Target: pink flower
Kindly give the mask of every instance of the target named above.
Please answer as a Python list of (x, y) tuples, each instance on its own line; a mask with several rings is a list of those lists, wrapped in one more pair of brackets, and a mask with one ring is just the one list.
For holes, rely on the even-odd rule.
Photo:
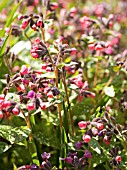
[(43, 101), (40, 105), (40, 106), (42, 110), (46, 110), (46, 105)]
[(38, 54), (36, 53), (31, 53), (32, 57), (36, 59), (37, 57), (38, 59)]
[(99, 51), (103, 50), (103, 47), (99, 44), (98, 43), (95, 47), (96, 52), (97, 51)]
[(22, 27), (21, 25), (22, 29), (26, 29), (27, 26), (29, 22), (27, 21), (29, 20), (24, 20), (22, 23)]
[(84, 157), (87, 158), (92, 158), (91, 152), (90, 152), (87, 150), (85, 150)]
[(24, 64), (21, 68), (20, 75), (23, 75), (21, 76), (28, 74), (29, 72), (29, 70)]
[(103, 140), (103, 141), (106, 145), (110, 145), (110, 141), (106, 135)]
[(58, 3), (56, 2), (52, 2), (50, 6), (51, 9), (54, 10), (59, 7)]
[(121, 156), (116, 156), (115, 160), (118, 162), (121, 162), (122, 160)]
[(31, 103), (27, 104), (27, 110), (30, 111), (35, 110), (35, 105), (32, 101)]
[(70, 53), (71, 55), (75, 55), (77, 53), (77, 49), (75, 48), (71, 48), (71, 52)]
[(3, 117), (3, 114), (1, 110), (0, 112), (0, 119), (4, 118)]
[(19, 113), (20, 112), (18, 107), (14, 107), (12, 110), (12, 112), (14, 115), (18, 115)]
[(35, 97), (35, 93), (32, 89), (30, 92), (29, 90), (27, 97), (30, 98), (34, 98)]
[(95, 49), (95, 45), (94, 44), (90, 44), (89, 43), (88, 48), (93, 51)]
[(37, 22), (37, 26), (42, 27), (43, 23), (41, 19), (40, 18)]
[(101, 123), (97, 123), (97, 127), (99, 130), (103, 130), (104, 126), (105, 125)]
[(81, 129), (85, 129), (87, 127), (88, 123), (89, 122), (81, 121), (78, 123), (79, 128)]
[(11, 101), (4, 101), (2, 107), (6, 109), (10, 107), (11, 105)]
[(82, 139), (83, 139), (84, 142), (87, 143), (92, 139), (90, 135), (84, 134)]

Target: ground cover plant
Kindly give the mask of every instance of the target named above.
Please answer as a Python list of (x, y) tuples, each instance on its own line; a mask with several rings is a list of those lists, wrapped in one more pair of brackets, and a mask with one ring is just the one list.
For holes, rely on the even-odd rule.
[(7, 170), (85, 170), (127, 170), (127, 62), (127, 51), (126, 46), (127, 24), (127, 2), (123, 0), (104, 1), (84, 0), (61, 0), (55, 1), (51, 0), (9, 0), (11, 1), (3, 0), (0, 3), (0, 68), (1, 72), (0, 77), (0, 170)]

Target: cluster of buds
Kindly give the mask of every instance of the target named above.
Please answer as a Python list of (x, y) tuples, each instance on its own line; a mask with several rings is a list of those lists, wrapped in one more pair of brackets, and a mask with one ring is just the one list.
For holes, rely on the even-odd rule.
[(112, 156), (112, 160), (110, 162), (113, 167), (117, 167), (117, 170), (121, 170), (120, 166), (122, 159), (120, 155), (118, 155), (119, 149), (120, 151), (119, 147), (113, 147), (109, 152), (111, 158)]
[[(40, 71), (38, 75), (38, 70), (31, 70), (25, 66), (22, 66), (20, 73), (16, 73), (11, 79), (9, 75), (6, 75), (7, 87), (4, 88), (3, 93), (0, 97), (0, 111), (1, 109), (0, 115), (1, 119), (3, 117), (5, 113), (13, 113), (14, 115), (18, 115), (20, 112), (20, 104), (24, 104), (25, 108), (23, 109), (27, 109), (29, 111), (30, 111), (41, 108), (43, 110), (45, 110), (47, 106), (47, 103), (49, 99), (54, 97), (60, 94), (60, 92), (58, 88), (54, 86), (50, 83), (50, 79), (47, 79), (40, 75)], [(16, 92), (20, 102), (18, 103), (13, 100), (15, 100), (14, 97), (11, 101), (7, 99), (7, 94), (11, 88), (16, 88)]]
[(67, 83), (71, 84), (75, 84), (79, 90), (78, 101), (81, 102), (85, 97), (89, 97), (94, 98), (95, 97), (95, 93), (94, 93), (90, 91), (89, 90), (89, 86), (87, 81), (83, 81), (82, 74), (82, 69), (79, 68), (78, 70), (80, 74), (77, 76), (68, 80), (70, 81)]
[(35, 170), (33, 169), (38, 170), (52, 170), (52, 167), (49, 161), (48, 160), (51, 156), (51, 154), (49, 153), (44, 152), (41, 156), (43, 160), (42, 164), (39, 166), (38, 166), (35, 164), (29, 165), (25, 165), (18, 168), (18, 170)]
[(0, 97), (0, 118), (1, 120), (4, 116), (4, 118), (8, 118), (10, 115), (10, 113), (15, 114), (13, 115), (18, 115), (20, 112), (20, 108), (17, 102), (6, 100), (6, 98), (4, 94), (1, 94)]
[(32, 48), (30, 52), (32, 56), (32, 57), (36, 59), (36, 58), (40, 58), (43, 59), (43, 58), (47, 53), (48, 55), (48, 51), (46, 45), (38, 38), (37, 37), (32, 45)]
[(43, 28), (44, 26), (43, 19), (43, 15), (41, 14), (39, 15), (35, 14), (32, 14), (28, 15), (22, 15), (17, 18), (20, 20), (24, 19), (22, 22), (21, 28), (25, 30), (26, 29), (29, 24), (30, 26), (34, 31), (38, 31), (38, 28)]
[(87, 150), (86, 150), (83, 156), (84, 157), (78, 158), (77, 153), (78, 152), (74, 153), (69, 152), (67, 157), (66, 158), (62, 158), (60, 159), (66, 162), (66, 163), (72, 165), (74, 169), (75, 170), (82, 170), (88, 166), (89, 164), (87, 160), (88, 158), (92, 158), (92, 157), (91, 153)]
[(110, 142), (114, 134), (115, 135), (119, 135), (120, 131), (120, 125), (116, 124), (115, 118), (112, 116), (110, 116), (106, 111), (104, 115), (102, 118), (97, 117), (99, 118), (94, 118), (91, 122), (81, 121), (78, 123), (78, 125), (80, 129), (84, 129), (88, 128), (88, 129), (85, 134), (84, 133), (82, 140), (83, 138), (84, 143), (88, 143), (92, 138), (93, 137), (99, 136), (98, 137), (99, 140), (100, 138), (100, 142), (103, 138), (103, 142), (107, 145), (110, 145)]

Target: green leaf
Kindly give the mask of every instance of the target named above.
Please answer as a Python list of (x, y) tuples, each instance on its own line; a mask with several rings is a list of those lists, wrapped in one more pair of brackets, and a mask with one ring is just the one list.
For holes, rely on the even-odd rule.
[(100, 145), (99, 145), (97, 140), (93, 138), (92, 138), (90, 142), (88, 144), (91, 148), (92, 149), (99, 154), (101, 154), (101, 149)]
[[(4, 27), (5, 28), (10, 26), (14, 19), (14, 17), (15, 13), (22, 2), (22, 0), (17, 4), (16, 4), (10, 14), (6, 23)], [(3, 30), (1, 34), (1, 36), (3, 36), (5, 32), (4, 28)]]
[(13, 144), (13, 143), (17, 143), (22, 141), (29, 136), (30, 132), (30, 129), (26, 126), (17, 127), (15, 128), (11, 126), (5, 125), (0, 125), (0, 136), (1, 136), (5, 139), (9, 141)]
[(99, 154), (95, 153), (92, 155), (93, 168), (94, 168), (105, 161), (106, 159), (104, 155), (103, 154)]
[(6, 37), (4, 42), (0, 50), (0, 57), (1, 55), (1, 58), (4, 53), (6, 45), (8, 39), (10, 34), (8, 35), (6, 36), (8, 37)]
[(7, 151), (11, 146), (12, 145), (8, 145), (8, 144), (4, 142), (0, 142), (0, 154)]
[(114, 97), (115, 95), (114, 87), (112, 86), (108, 87), (105, 87), (104, 90), (105, 94), (110, 97)]
[(119, 66), (114, 66), (113, 69), (114, 72), (118, 72), (119, 71), (121, 67)]
[(9, 27), (11, 24), (13, 20), (14, 15), (18, 8), (22, 2), (22, 0), (17, 4), (16, 4), (11, 12), (7, 21), (5, 25), (5, 27)]
[(2, 2), (0, 4), (0, 13), (6, 5), (7, 5), (8, 1), (9, 0), (2, 0)]

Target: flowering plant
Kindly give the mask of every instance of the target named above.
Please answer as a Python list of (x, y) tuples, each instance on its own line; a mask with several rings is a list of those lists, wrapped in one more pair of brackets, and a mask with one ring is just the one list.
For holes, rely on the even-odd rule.
[(86, 169), (90, 170), (95, 169), (118, 170), (127, 169), (127, 123), (126, 119), (127, 101), (127, 82), (126, 77), (127, 73), (126, 24), (127, 14), (126, 12), (127, 2), (122, 0), (109, 4), (108, 0), (104, 2), (100, 1), (95, 2), (86, 0), (74, 1), (70, 0), (66, 1), (60, 0), (56, 1), (46, 0), (9, 0), (11, 1), (3, 0), (0, 6), (1, 15), (0, 24), (0, 65), (1, 69), (0, 82), (0, 162), (1, 169), (28, 170), (48, 170), (67, 169), (82, 170)]

